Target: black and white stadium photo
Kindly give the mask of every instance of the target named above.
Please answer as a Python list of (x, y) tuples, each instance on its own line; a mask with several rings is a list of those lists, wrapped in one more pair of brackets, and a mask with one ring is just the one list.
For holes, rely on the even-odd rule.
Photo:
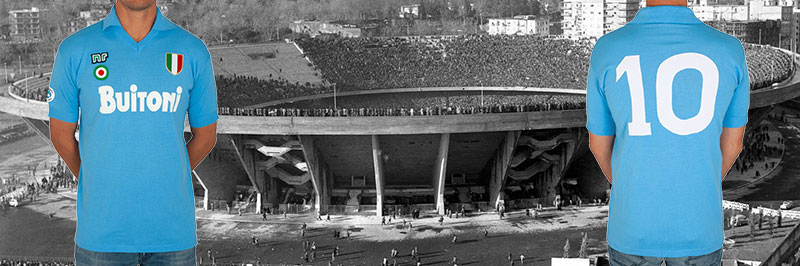
[(502, 266), (800, 266), (800, 0), (0, 0), (0, 266), (147, 266), (154, 265), (263, 266), (296, 265), (337, 266)]

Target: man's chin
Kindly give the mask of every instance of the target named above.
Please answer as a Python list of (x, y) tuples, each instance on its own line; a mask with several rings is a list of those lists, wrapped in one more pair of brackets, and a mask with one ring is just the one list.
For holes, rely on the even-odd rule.
[(119, 0), (117, 1), (121, 4), (126, 8), (133, 11), (140, 11), (145, 10), (149, 8), (155, 4), (155, 1), (143, 0)]

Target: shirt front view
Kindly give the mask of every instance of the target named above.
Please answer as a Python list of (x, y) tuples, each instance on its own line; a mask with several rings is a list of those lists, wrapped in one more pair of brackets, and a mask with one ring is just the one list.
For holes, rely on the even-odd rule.
[(685, 6), (649, 6), (640, 10), (630, 23), (599, 38), (592, 51), (587, 84), (587, 129), (595, 135), (615, 135), (611, 162), (613, 183), (610, 196), (607, 241), (609, 246), (621, 252), (640, 256), (679, 257), (707, 254), (721, 248), (724, 240), (721, 182), (722, 162), (720, 138), (723, 127), (736, 128), (746, 126), (749, 105), (750, 85), (743, 46), (739, 40), (706, 25), (695, 17), (691, 9)]
[(48, 92), (49, 117), (72, 123), (79, 121), (79, 144), (81, 163), (78, 182), (76, 244), (82, 248), (100, 252), (163, 252), (189, 249), (197, 245), (194, 197), (189, 160), (183, 132), (187, 111), (191, 127), (203, 127), (217, 121), (217, 95), (210, 55), (204, 43), (195, 36), (166, 19), (159, 10), (152, 28), (143, 40), (136, 42), (122, 29), (113, 6), (106, 18), (71, 35), (62, 41), (56, 55)]

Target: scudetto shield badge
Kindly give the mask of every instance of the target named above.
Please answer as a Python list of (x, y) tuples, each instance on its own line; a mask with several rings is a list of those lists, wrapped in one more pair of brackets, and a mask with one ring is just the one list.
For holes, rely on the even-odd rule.
[(182, 71), (183, 67), (183, 60), (184, 56), (182, 54), (172, 53), (166, 53), (166, 60), (165, 62), (166, 68), (171, 74), (176, 75), (177, 75)]

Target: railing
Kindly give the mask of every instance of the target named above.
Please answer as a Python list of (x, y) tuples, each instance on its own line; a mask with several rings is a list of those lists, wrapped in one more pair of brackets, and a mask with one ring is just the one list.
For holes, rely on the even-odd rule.
[(791, 232), (787, 234), (778, 246), (760, 265), (763, 266), (780, 266), (784, 261), (795, 257), (792, 256), (797, 252), (800, 247), (800, 221), (798, 224), (793, 228)]
[(359, 212), (359, 206), (355, 205), (321, 205), (319, 210), (320, 214), (350, 214)]
[(15, 190), (4, 195), (0, 196), (0, 198), (4, 199), (8, 199), (15, 198), (19, 200), (25, 197), (28, 193), (28, 187), (24, 185), (23, 186), (18, 188)]
[[(329, 214), (350, 214), (369, 213), (373, 213), (377, 210), (377, 206), (373, 204), (364, 204), (362, 205), (321, 205), (319, 213), (322, 215)], [(418, 210), (421, 212), (425, 212), (436, 211), (436, 204), (419, 204), (401, 205), (387, 204), (383, 206), (384, 215), (390, 215), (394, 214), (399, 215), (411, 215), (412, 210)], [(482, 206), (488, 206), (488, 202), (481, 202)]]
[(585, 102), (565, 102), (543, 103), (519, 105), (495, 104), (452, 107), (438, 106), (411, 108), (394, 108), (388, 107), (376, 108), (372, 107), (356, 108), (277, 108), (263, 107), (255, 108), (233, 107), (218, 107), (218, 115), (246, 116), (273, 116), (282, 117), (291, 116), (314, 117), (354, 117), (377, 116), (429, 116), (452, 115), (488, 114), (497, 113), (510, 113), (567, 110), (585, 109)]
[[(228, 207), (230, 207), (230, 214), (238, 213), (239, 209), (241, 209), (243, 213), (257, 213), (257, 207), (255, 202), (240, 201), (235, 201), (229, 202), (225, 200), (209, 200), (208, 208), (212, 211), (217, 211), (228, 212)], [(201, 208), (203, 204), (201, 200), (195, 200), (196, 207)]]
[(541, 201), (541, 198), (534, 198), (532, 199), (525, 199), (507, 200), (505, 201), (505, 205), (507, 209), (518, 209), (522, 208), (524, 209), (537, 207), (539, 203), (545, 204)]
[[(374, 213), (377, 209), (376, 204), (349, 205), (336, 204), (321, 205), (318, 213), (323, 216), (327, 214), (359, 214)], [(387, 204), (383, 206), (385, 215), (411, 215), (413, 210), (418, 210), (421, 212), (436, 212), (436, 204), (430, 204), (419, 204), (401, 205)], [(312, 204), (278, 204), (277, 208), (272, 209), (272, 214), (281, 214), (285, 212), (288, 214), (316, 214), (317, 212)], [(473, 211), (486, 212), (495, 210), (489, 202), (473, 202), (471, 203), (454, 203), (446, 205), (452, 210), (460, 212), (462, 204), (466, 211)], [(225, 207), (226, 201), (222, 200), (212, 200), (209, 205), (210, 209), (213, 201), (217, 211), (227, 212), (227, 208)], [(251, 203), (243, 209), (243, 213), (258, 213), (255, 204)], [(237, 213), (236, 201), (231, 209), (231, 214)], [(202, 207), (202, 200), (196, 200), (197, 208)], [(271, 208), (265, 203), (264, 208)]]
[(275, 213), (281, 213), (285, 212), (291, 214), (312, 213), (313, 213), (314, 207), (313, 209), (314, 206), (310, 204), (279, 204), (277, 210), (277, 212), (272, 212)]
[[(54, 257), (32, 256), (6, 255), (0, 255), (0, 262), (3, 262), (4, 260), (11, 261), (16, 261), (39, 262), (51, 262), (70, 263), (74, 263), (74, 257)], [(16, 265), (15, 263), (10, 265)]]
[(485, 212), (494, 211), (494, 207), (488, 202), (473, 202), (469, 203), (453, 203), (446, 205), (449, 209), (457, 212), (461, 211), (462, 205), (465, 211), (472, 212)]

